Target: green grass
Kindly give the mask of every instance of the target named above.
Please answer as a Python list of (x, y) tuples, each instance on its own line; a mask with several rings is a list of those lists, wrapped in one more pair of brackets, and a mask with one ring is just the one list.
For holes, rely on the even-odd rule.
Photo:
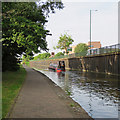
[(75, 107), (75, 104), (74, 103), (70, 103), (70, 105), (71, 107)]
[(25, 79), (26, 73), (25, 69), (22, 67), (19, 68), (21, 69), (15, 72), (7, 71), (8, 72), (3, 72), (2, 75), (2, 118), (5, 118), (11, 107), (14, 102), (14, 100), (18, 94), (20, 89), (21, 88), (23, 83)]
[(71, 92), (67, 89), (65, 90), (67, 95), (70, 96), (72, 95), (72, 92)]

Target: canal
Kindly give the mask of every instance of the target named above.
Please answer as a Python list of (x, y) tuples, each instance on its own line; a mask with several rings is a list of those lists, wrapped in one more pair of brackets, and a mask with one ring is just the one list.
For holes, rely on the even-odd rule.
[(80, 104), (85, 111), (93, 118), (118, 118), (118, 106), (120, 101), (119, 96), (118, 82), (120, 79), (118, 76), (113, 75), (109, 75), (94, 73), (83, 72), (77, 71), (67, 71), (64, 73), (59, 73), (51, 71), (45, 70), (38, 70), (43, 73), (47, 76), (55, 83), (59, 86), (75, 101)]

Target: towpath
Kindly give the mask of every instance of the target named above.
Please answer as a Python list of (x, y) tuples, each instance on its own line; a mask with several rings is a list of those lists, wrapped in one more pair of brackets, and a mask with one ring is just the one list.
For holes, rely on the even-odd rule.
[(70, 98), (66, 95), (64, 91), (53, 83), (50, 79), (41, 73), (38, 72), (30, 68), (26, 67), (25, 68), (27, 72), (27, 76), (23, 86), (21, 90), (14, 106), (10, 113), (10, 118), (90, 118), (88, 114), (76, 103)]

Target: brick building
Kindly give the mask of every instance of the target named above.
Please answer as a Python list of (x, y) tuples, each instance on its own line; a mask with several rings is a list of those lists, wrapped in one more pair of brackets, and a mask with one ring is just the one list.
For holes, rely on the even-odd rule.
[[(91, 49), (94, 48), (101, 48), (101, 44), (100, 41), (92, 41), (91, 44)], [(90, 42), (89, 41), (87, 45), (90, 46)]]

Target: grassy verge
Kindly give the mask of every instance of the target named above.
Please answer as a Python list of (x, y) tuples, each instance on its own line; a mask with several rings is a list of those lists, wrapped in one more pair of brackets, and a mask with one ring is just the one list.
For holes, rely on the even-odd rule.
[(2, 118), (6, 118), (5, 117), (9, 111), (11, 107), (14, 102), (15, 97), (17, 96), (20, 89), (25, 79), (26, 73), (25, 69), (22, 67), (21, 66), (20, 70), (19, 70), (15, 72), (7, 71), (8, 72), (3, 72), (2, 77)]

